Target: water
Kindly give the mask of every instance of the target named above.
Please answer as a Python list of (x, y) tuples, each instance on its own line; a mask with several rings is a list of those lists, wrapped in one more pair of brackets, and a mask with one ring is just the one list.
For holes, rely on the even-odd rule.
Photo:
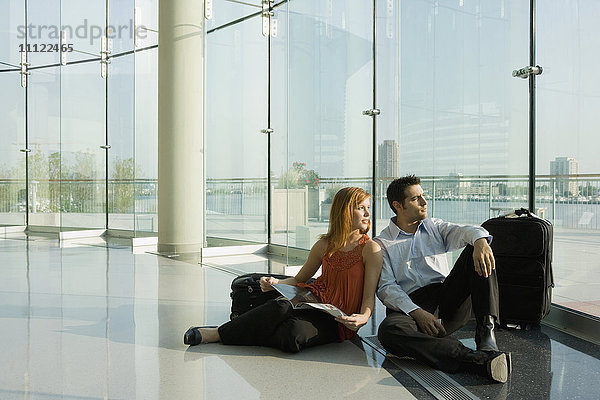
[[(491, 209), (489, 201), (451, 200), (439, 200), (429, 200), (429, 215), (453, 222), (478, 225), (489, 218), (497, 215), (499, 208), (503, 213), (510, 209), (527, 208), (527, 201), (497, 202), (492, 202)], [(542, 210), (538, 214), (551, 222), (558, 228), (585, 230), (600, 230), (600, 204), (582, 203), (557, 203), (553, 206), (552, 202), (538, 202), (537, 207)], [(266, 216), (267, 208), (267, 200), (264, 194), (219, 193), (215, 195), (207, 194), (207, 213), (231, 215)], [(378, 199), (377, 204), (378, 219), (386, 219), (392, 217), (392, 212), (385, 199)]]

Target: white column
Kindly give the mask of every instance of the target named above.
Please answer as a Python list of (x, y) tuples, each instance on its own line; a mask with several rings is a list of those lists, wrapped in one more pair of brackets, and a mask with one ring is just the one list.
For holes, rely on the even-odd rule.
[(158, 252), (195, 252), (201, 250), (203, 243), (203, 194), (204, 190), (203, 171), (204, 165), (203, 96), (204, 54), (204, 2), (196, 0), (170, 0), (159, 2), (159, 29), (158, 112), (158, 177), (159, 181), (158, 196)]

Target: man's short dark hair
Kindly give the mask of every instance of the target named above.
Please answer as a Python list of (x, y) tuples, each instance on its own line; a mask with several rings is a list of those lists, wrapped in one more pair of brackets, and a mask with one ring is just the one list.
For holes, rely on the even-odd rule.
[(406, 197), (405, 190), (409, 187), (415, 185), (419, 185), (421, 182), (420, 178), (414, 175), (409, 175), (394, 180), (390, 184), (387, 189), (387, 199), (390, 207), (396, 215), (396, 211), (393, 205), (393, 201), (398, 201), (402, 206)]

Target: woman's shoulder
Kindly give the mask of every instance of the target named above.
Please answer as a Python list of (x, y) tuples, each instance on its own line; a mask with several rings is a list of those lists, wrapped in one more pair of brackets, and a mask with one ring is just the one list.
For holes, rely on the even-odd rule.
[(324, 238), (320, 238), (311, 248), (311, 252), (314, 252), (313, 251), (322, 257), (326, 252), (327, 251), (329, 246), (329, 242), (328, 239)]
[(366, 236), (366, 240), (364, 244), (363, 251), (363, 256), (379, 252), (381, 251), (381, 248), (379, 244), (375, 241), (371, 239)]

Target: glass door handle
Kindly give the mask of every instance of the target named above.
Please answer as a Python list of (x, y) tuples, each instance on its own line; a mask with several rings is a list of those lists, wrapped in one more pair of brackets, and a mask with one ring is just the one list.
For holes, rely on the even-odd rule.
[(20, 152), (28, 153), (31, 152), (31, 149), (24, 148), (26, 149), (20, 149)]
[(104, 145), (100, 146), (100, 148), (107, 150), (111, 148), (111, 145)]

